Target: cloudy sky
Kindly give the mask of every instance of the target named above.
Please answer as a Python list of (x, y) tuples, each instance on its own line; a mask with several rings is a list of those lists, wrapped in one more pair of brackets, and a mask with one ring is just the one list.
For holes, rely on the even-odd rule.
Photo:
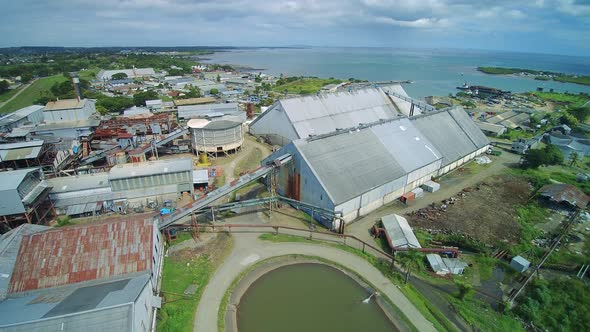
[(21, 46), (184, 46), (202, 45), (223, 46), (288, 46), (293, 45), (455, 48), (492, 49), (590, 56), (590, 0), (317, 0), (44, 0), (4, 0), (0, 14), (0, 47)]

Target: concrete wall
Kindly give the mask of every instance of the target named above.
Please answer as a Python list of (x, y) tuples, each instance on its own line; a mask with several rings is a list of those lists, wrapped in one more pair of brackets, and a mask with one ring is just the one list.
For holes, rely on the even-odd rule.
[(257, 136), (262, 136), (266, 138), (274, 145), (285, 145), (294, 140), (299, 138), (285, 112), (281, 107), (280, 104), (276, 104), (258, 117), (250, 126), (250, 133)]

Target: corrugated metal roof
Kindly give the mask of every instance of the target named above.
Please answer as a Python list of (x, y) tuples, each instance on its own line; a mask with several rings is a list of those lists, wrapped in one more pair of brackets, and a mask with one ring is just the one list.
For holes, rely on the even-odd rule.
[(217, 100), (216, 99), (212, 97), (203, 97), (199, 98), (195, 98), (181, 99), (174, 100), (174, 104), (177, 106), (188, 105), (205, 104), (209, 103), (213, 103)]
[(63, 325), (69, 331), (95, 330), (91, 327), (99, 326), (100, 330), (111, 331), (128, 331), (133, 321), (133, 311), (132, 304), (149, 284), (150, 275), (145, 273), (131, 278), (118, 278), (113, 280), (88, 282), (56, 288), (38, 290), (11, 297), (6, 301), (0, 302), (0, 327), (1, 331), (8, 324), (20, 324), (12, 326), (10, 330), (19, 331), (54, 331), (61, 330)]
[(100, 124), (100, 120), (96, 119), (87, 119), (89, 120), (68, 121), (54, 122), (36, 126), (35, 128), (31, 128), (31, 132), (35, 133), (42, 131), (62, 129), (71, 128), (75, 128), (98, 127)]
[[(443, 161), (443, 167), (477, 150), (478, 148), (469, 136), (450, 113), (448, 110), (416, 117), (411, 119), (412, 122), (427, 139), (442, 153)], [(488, 142), (486, 137), (481, 131), (472, 121), (464, 111), (460, 110), (466, 116), (473, 126), (473, 130), (478, 132), (484, 138), (478, 137), (478, 140)], [(467, 124), (463, 126), (471, 130)]]
[(411, 228), (406, 219), (401, 216), (394, 214), (386, 215), (381, 218), (382, 223), (392, 242), (391, 244), (393, 247), (406, 248), (421, 248), (419, 243)]
[(9, 293), (14, 293), (66, 285), (87, 281), (126, 275), (132, 273), (145, 271), (151, 269), (154, 225), (151, 220), (135, 219), (130, 219), (125, 221), (100, 222), (91, 224), (67, 227), (23, 237), (9, 288)]
[(310, 135), (316, 135), (328, 133), (334, 131), (338, 128), (347, 128), (357, 126), (361, 123), (375, 122), (382, 119), (391, 119), (400, 116), (392, 102), (381, 89), (369, 88), (345, 92), (341, 92), (294, 98), (281, 100), (273, 106), (280, 111), (285, 111), (300, 138), (306, 138)]
[(406, 172), (410, 172), (441, 159), (442, 155), (435, 147), (413, 124), (409, 119), (405, 118), (396, 121), (380, 125), (372, 126), (370, 130), (376, 135), (383, 145), (396, 159)]
[(490, 123), (495, 124), (515, 116), (517, 115), (517, 113), (513, 111), (509, 111), (507, 112), (501, 113), (494, 116), (490, 117), (486, 119), (486, 122)]
[(590, 196), (586, 195), (583, 191), (576, 187), (572, 185), (568, 184), (547, 184), (540, 189), (539, 192), (541, 196), (550, 198), (552, 200), (558, 203), (566, 202), (571, 205), (576, 206), (582, 209), (586, 207), (590, 201)]
[(193, 183), (198, 184), (208, 183), (209, 179), (208, 172), (207, 168), (202, 170), (193, 170)]
[(184, 119), (199, 117), (204, 117), (209, 116), (212, 114), (228, 115), (232, 115), (240, 112), (237, 103), (225, 103), (221, 104), (216, 104), (194, 105), (178, 106), (178, 117)]
[(430, 265), (435, 273), (442, 274), (447, 274), (450, 272), (442, 260), (442, 259), (439, 255), (435, 254), (427, 254), (426, 257)]
[(46, 180), (47, 184), (53, 188), (51, 193), (59, 193), (75, 191), (86, 190), (109, 187), (108, 179), (109, 175), (106, 171), (100, 173), (88, 174), (73, 176), (58, 177)]
[(453, 108), (447, 111), (453, 118), (464, 132), (478, 149), (490, 144), (489, 139), (485, 135), (477, 126), (468, 114), (461, 108)]
[(40, 140), (34, 140), (36, 141), (22, 142), (16, 143), (0, 144), (0, 161), (8, 161), (30, 159), (39, 157), (44, 141)]
[(376, 135), (370, 130), (362, 130), (350, 133), (346, 133), (311, 141), (299, 140), (294, 142), (317, 175), (319, 180), (330, 195), (335, 204), (343, 203), (361, 194), (379, 186), (405, 176), (406, 173), (398, 162), (387, 150)]
[(44, 111), (64, 110), (69, 109), (78, 109), (83, 108), (87, 101), (87, 99), (77, 100), (79, 99), (62, 99), (64, 100), (51, 101), (47, 103), (44, 109)]
[(479, 121), (475, 121), (476, 125), (482, 130), (483, 130), (499, 134), (504, 132), (506, 128), (505, 127), (501, 125), (483, 122)]
[(37, 105), (32, 105), (20, 109), (12, 113), (5, 115), (0, 118), (0, 126), (2, 126), (10, 124), (18, 121), (26, 117), (35, 112), (42, 110), (45, 106)]
[(31, 224), (24, 224), (4, 234), (0, 238), (0, 302), (6, 297), (8, 290), (9, 282), (17, 257), (21, 241), (24, 236), (40, 232), (51, 229), (51, 227), (47, 226)]
[(22, 182), (25, 177), (31, 172), (37, 171), (40, 169), (38, 168), (18, 169), (20, 170), (8, 171), (0, 172), (0, 191), (16, 189)]
[(109, 172), (109, 180), (113, 180), (118, 179), (152, 175), (157, 174), (184, 172), (190, 171), (192, 175), (192, 159), (188, 158), (181, 158), (177, 159), (163, 160), (138, 163), (124, 164), (113, 167)]

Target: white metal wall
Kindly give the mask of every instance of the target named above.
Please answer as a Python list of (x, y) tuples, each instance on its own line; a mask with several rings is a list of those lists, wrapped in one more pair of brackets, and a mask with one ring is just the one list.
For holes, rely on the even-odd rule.
[(268, 110), (260, 116), (254, 123), (250, 125), (250, 133), (257, 136), (269, 136), (273, 142), (271, 142), (272, 144), (283, 145), (299, 138), (286, 114), (282, 109), (280, 105), (276, 105), (276, 106)]

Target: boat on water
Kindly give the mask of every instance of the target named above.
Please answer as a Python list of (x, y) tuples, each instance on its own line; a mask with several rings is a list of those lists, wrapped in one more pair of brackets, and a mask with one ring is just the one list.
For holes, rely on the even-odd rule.
[(465, 83), (461, 86), (456, 87), (457, 89), (462, 90), (469, 90), (472, 88), (466, 83)]

